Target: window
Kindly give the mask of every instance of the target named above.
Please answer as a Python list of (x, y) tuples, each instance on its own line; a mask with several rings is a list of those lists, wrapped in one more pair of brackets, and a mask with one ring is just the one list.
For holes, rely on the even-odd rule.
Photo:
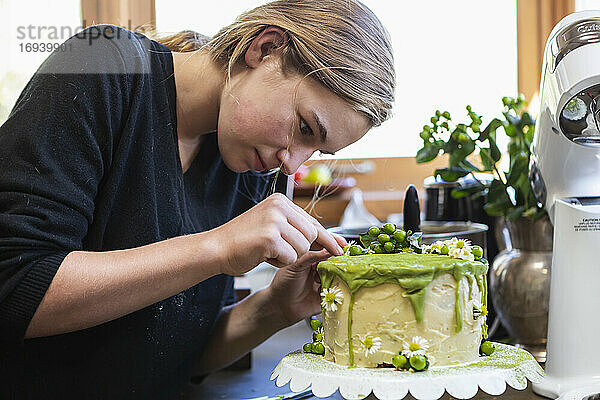
[[(483, 2), (479, 0), (402, 2), (383, 0), (363, 0), (378, 16), (391, 34), (395, 53), (397, 79), (397, 92), (393, 118), (370, 132), (361, 140), (337, 153), (335, 158), (352, 158), (414, 156), (422, 143), (418, 134), (436, 109), (449, 111), (455, 119), (466, 119), (465, 105), (470, 104), (475, 112), (483, 116), (483, 123), (500, 114), (502, 109), (501, 97), (516, 96), (517, 90), (516, 1)], [(156, 0), (157, 30), (164, 32), (173, 32), (184, 29), (192, 29), (207, 35), (213, 35), (223, 26), (227, 25), (241, 12), (265, 2), (246, 0), (229, 0), (226, 8), (217, 2), (199, 2), (195, 0), (182, 0), (177, 3), (169, 0)]]
[(4, 123), (21, 91), (42, 62), (46, 59), (52, 49), (52, 45), (62, 43), (69, 37), (81, 30), (81, 0), (58, 0), (51, 2), (37, 2), (34, 6), (29, 2), (24, 2), (16, 0), (0, 0), (0, 43), (2, 43), (2, 62), (0, 62), (0, 124)]
[(600, 0), (576, 0), (575, 3), (575, 10), (577, 11), (592, 10), (600, 10)]

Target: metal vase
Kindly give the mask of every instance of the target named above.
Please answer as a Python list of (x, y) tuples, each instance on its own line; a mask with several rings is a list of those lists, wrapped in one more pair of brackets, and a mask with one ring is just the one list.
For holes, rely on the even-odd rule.
[(505, 220), (497, 225), (497, 235), (499, 244), (503, 243), (505, 247), (494, 260), (490, 276), (489, 289), (490, 297), (502, 323), (517, 346), (524, 348), (535, 356), (538, 361), (544, 362), (546, 357), (546, 344), (548, 321), (548, 306), (550, 287), (550, 271), (552, 260), (553, 227), (547, 216), (534, 222), (524, 217), (515, 221)]

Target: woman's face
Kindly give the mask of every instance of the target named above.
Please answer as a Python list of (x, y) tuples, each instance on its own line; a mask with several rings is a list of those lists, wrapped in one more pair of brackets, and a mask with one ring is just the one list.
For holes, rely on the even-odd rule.
[(316, 151), (327, 153), (334, 153), (361, 138), (370, 127), (368, 119), (365, 115), (354, 110), (344, 101), (311, 77), (302, 79), (299, 75), (284, 75), (277, 58), (273, 56), (267, 56), (255, 68), (247, 68), (232, 76), (230, 85), (226, 86), (221, 96), (218, 123), (218, 141), (221, 154), (226, 165), (235, 172), (242, 172), (250, 170), (259, 171), (281, 167), (282, 173), (291, 174)]

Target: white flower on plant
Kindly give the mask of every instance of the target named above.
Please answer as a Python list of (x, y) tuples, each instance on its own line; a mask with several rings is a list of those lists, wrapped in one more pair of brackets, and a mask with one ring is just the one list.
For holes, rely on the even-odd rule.
[(335, 286), (330, 287), (330, 288), (322, 290), (321, 295), (322, 298), (321, 305), (325, 310), (334, 312), (338, 310), (338, 305), (341, 305), (343, 301), (343, 294), (341, 290)]
[(405, 357), (409, 358), (414, 355), (425, 355), (429, 347), (427, 340), (419, 336), (414, 336), (410, 342), (404, 344), (402, 353)]
[(382, 342), (381, 338), (372, 336), (370, 335), (365, 335), (360, 341), (361, 344), (364, 350), (365, 356), (366, 357), (377, 352), (381, 348)]

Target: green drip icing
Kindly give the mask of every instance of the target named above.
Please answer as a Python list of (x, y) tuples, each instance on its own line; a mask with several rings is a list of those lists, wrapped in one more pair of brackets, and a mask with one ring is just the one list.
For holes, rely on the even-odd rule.
[(461, 332), (462, 328), (462, 309), (460, 299), (459, 281), (457, 281), (457, 283), (455, 291), (455, 320), (456, 318), (455, 325), (455, 333)]
[(424, 317), (424, 305), (426, 290), (424, 288), (412, 293), (404, 292), (402, 296), (407, 298), (411, 301), (417, 322), (422, 322)]
[(473, 278), (477, 281), (480, 291), (485, 292), (484, 301), (487, 307), (486, 277), (488, 265), (477, 261), (468, 261), (435, 254), (396, 253), (394, 254), (373, 254), (358, 256), (339, 256), (320, 262), (317, 268), (324, 288), (328, 288), (333, 280), (334, 276), (338, 276), (348, 287), (353, 298), (355, 293), (362, 287), (373, 287), (383, 283), (397, 283), (406, 291), (402, 294), (411, 300), (416, 320), (422, 322), (424, 315), (424, 304), (427, 286), (438, 276), (443, 273), (451, 273), (457, 282), (456, 301), (456, 322), (455, 329), (458, 333), (462, 328), (462, 308), (460, 302), (458, 283), (465, 276), (470, 283), (470, 296), (471, 296)]
[(484, 300), (484, 304), (486, 304), (486, 298), (485, 287), (487, 286), (485, 282), (485, 276), (476, 276), (476, 279), (479, 290), (482, 295)]
[(352, 293), (351, 296), (348, 311), (348, 342), (349, 362), (350, 366), (354, 366), (354, 352), (352, 338), (352, 313), (354, 302), (354, 293)]
[(483, 277), (483, 290), (482, 292), (484, 293), (483, 297), (484, 301), (484, 305), (485, 305), (487, 309), (487, 274), (484, 274)]
[(488, 337), (488, 329), (487, 322), (484, 322), (482, 325), (482, 337), (485, 339), (489, 338)]
[(333, 274), (320, 274), (321, 283), (322, 289), (329, 289), (331, 286), (334, 276)]
[(472, 298), (472, 292), (474, 277), (471, 275), (466, 275), (467, 281), (468, 279), (469, 291), (469, 299), (471, 302)]
[[(483, 296), (484, 304), (487, 310), (487, 274), (484, 274), (483, 277), (483, 292), (482, 290)], [(488, 338), (488, 334), (487, 317), (486, 320), (482, 325), (482, 334), (483, 338), (487, 339)]]

